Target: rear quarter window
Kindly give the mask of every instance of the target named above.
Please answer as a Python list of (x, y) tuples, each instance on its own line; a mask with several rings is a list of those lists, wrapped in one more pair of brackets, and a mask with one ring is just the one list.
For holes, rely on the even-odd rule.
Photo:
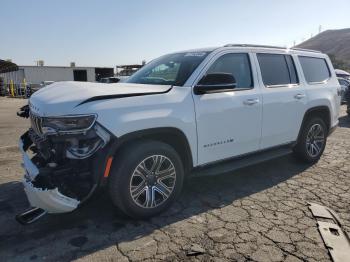
[(320, 83), (324, 82), (330, 78), (331, 74), (327, 63), (325, 59), (323, 58), (309, 57), (303, 56), (299, 56), (299, 60), (301, 64), (302, 68), (305, 78), (308, 83)]

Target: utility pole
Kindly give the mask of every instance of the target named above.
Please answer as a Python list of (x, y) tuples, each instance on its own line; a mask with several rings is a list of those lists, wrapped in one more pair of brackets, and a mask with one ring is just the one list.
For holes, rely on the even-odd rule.
[(319, 33), (323, 32), (322, 31), (322, 25), (319, 25)]

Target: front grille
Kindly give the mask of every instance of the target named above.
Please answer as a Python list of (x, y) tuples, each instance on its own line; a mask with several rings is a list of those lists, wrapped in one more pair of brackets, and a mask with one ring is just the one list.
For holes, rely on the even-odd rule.
[(40, 136), (43, 134), (42, 129), (42, 118), (31, 113), (30, 114), (31, 126), (35, 133)]

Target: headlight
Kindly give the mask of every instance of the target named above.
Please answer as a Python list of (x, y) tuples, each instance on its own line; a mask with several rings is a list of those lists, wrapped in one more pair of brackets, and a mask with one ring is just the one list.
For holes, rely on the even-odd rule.
[(95, 153), (98, 150), (106, 145), (109, 141), (111, 136), (106, 130), (97, 123), (91, 130), (90, 135), (87, 137), (82, 135), (78, 135), (70, 137), (67, 141), (69, 145), (66, 152), (66, 156), (71, 159), (84, 159), (89, 157)]
[(42, 121), (42, 129), (43, 133), (57, 133), (55, 132), (64, 133), (73, 133), (86, 131), (92, 127), (96, 119), (96, 115), (79, 115), (75, 116), (55, 117), (44, 117)]

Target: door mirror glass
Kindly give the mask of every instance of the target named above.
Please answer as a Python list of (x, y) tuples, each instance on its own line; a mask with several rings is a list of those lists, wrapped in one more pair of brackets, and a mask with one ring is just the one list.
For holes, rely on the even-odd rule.
[(195, 87), (194, 89), (194, 93), (198, 95), (206, 94), (211, 93), (225, 92), (232, 91), (237, 86), (236, 81), (233, 75), (229, 73), (212, 73), (204, 76)]

